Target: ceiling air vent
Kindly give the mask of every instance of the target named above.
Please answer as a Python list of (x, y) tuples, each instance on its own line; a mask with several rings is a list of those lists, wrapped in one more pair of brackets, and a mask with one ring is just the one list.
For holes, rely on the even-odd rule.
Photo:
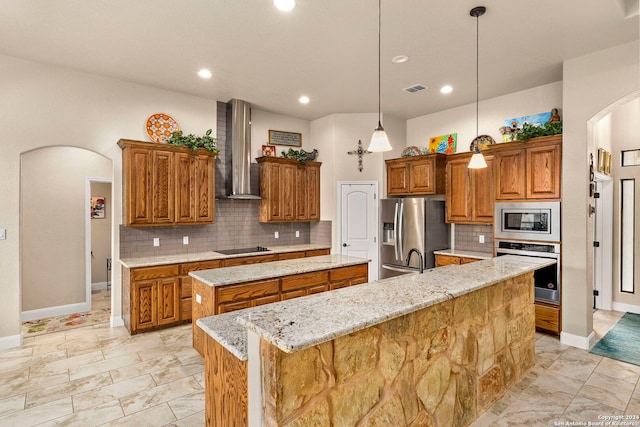
[(427, 87), (423, 85), (419, 84), (418, 84), (402, 89), (404, 91), (412, 94), (427, 89)]

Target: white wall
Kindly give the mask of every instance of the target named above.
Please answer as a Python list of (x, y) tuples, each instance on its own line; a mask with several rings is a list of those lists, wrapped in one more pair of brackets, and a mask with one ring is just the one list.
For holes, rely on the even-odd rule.
[[(478, 133), (492, 136), (496, 142), (502, 142), (502, 136), (498, 129), (503, 125), (505, 120), (549, 111), (553, 108), (559, 108), (561, 116), (562, 94), (562, 81), (545, 85), (491, 99), (480, 101), (478, 117)], [(476, 136), (476, 114), (475, 103), (407, 120), (407, 146), (417, 146), (421, 148), (428, 146), (431, 137), (453, 133), (457, 133), (457, 143), (456, 152), (464, 152), (469, 151), (469, 145)]]
[(216, 101), (180, 94), (67, 69), (35, 63), (0, 55), (0, 91), (3, 99), (0, 103), (0, 126), (3, 130), (0, 145), (0, 228), (7, 228), (7, 240), (0, 240), (0, 287), (2, 294), (0, 301), (0, 348), (19, 345), (21, 339), (20, 316), (21, 311), (19, 262), (20, 242), (19, 226), (20, 182), (20, 153), (44, 146), (77, 146), (99, 153), (113, 160), (114, 198), (110, 208), (114, 219), (113, 264), (112, 320), (120, 318), (121, 310), (119, 248), (117, 229), (122, 220), (121, 191), (121, 150), (115, 143), (121, 138), (147, 140), (144, 130), (144, 124), (148, 116), (161, 111), (173, 116), (185, 132), (201, 134), (211, 127), (215, 133), (216, 119)]
[(363, 113), (359, 114), (335, 114), (311, 122), (311, 134), (314, 146), (318, 148), (320, 153), (319, 160), (323, 162), (321, 170), (321, 219), (332, 221), (332, 251), (339, 253), (337, 214), (337, 181), (377, 181), (380, 193), (384, 192), (385, 166), (384, 159), (393, 153), (392, 157), (398, 157), (399, 153), (405, 145), (405, 121), (389, 116), (384, 116), (383, 125), (394, 148), (393, 152), (367, 154), (363, 156), (363, 172), (358, 172), (358, 157), (354, 155), (348, 155), (347, 152), (357, 150), (358, 140), (362, 141), (363, 149), (367, 148), (378, 120), (377, 113)]
[(593, 252), (591, 246), (593, 239), (593, 229), (588, 213), (589, 200), (588, 189), (589, 181), (588, 160), (591, 153), (596, 157), (597, 152), (592, 131), (596, 116), (613, 103), (637, 90), (640, 85), (639, 66), (639, 45), (637, 41), (566, 61), (563, 68), (563, 99), (564, 123), (562, 177), (563, 213), (562, 226), (563, 298), (562, 341), (584, 347), (589, 345), (588, 340), (593, 331), (592, 314)]

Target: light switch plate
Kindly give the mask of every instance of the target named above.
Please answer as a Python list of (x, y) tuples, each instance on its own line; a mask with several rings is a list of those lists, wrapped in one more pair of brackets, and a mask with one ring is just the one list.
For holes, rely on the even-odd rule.
[(485, 237), (486, 236), (482, 235), (477, 236), (479, 237), (479, 243), (485, 243)]
[(189, 236), (183, 236), (183, 245), (188, 245), (189, 243)]
[(153, 238), (153, 246), (155, 247), (159, 247), (160, 245), (160, 238)]
[(1, 230), (0, 228), (0, 240), (6, 240), (6, 229), (2, 228)]
[(274, 231), (274, 236), (277, 240), (279, 237), (279, 232), (277, 231), (275, 233)]
[(200, 294), (196, 294), (196, 303), (201, 304), (202, 304), (202, 298)]
[(296, 230), (295, 235), (296, 238), (299, 238), (300, 236), (300, 231)]

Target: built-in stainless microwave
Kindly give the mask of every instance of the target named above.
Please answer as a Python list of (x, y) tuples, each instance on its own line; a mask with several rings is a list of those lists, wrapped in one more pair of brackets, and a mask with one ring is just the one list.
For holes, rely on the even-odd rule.
[(494, 238), (501, 239), (534, 240), (554, 242), (561, 242), (560, 225), (560, 202), (495, 202), (494, 221), (495, 221)]

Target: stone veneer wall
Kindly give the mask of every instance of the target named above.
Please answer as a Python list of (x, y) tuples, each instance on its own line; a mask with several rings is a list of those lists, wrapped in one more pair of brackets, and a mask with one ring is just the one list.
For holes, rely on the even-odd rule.
[[(480, 252), (493, 253), (493, 225), (469, 224), (456, 224), (454, 236), (455, 241), (454, 246), (456, 250), (464, 250)], [(478, 238), (479, 235), (485, 235), (485, 243), (481, 244)]]
[(263, 385), (264, 425), (293, 427), (324, 426), (468, 426), (534, 366), (535, 338), (533, 295), (533, 272), (523, 275), (389, 321), (305, 350), (290, 354), (281, 351), (263, 340), (261, 346)]

